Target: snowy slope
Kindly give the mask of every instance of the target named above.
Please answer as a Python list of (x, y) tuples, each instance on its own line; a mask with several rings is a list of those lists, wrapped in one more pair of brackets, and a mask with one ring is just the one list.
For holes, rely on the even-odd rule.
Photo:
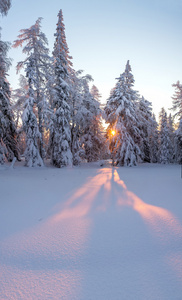
[(33, 300), (59, 299), (72, 300), (131, 300), (182, 299), (182, 180), (180, 176), (180, 165), (152, 165), (146, 164), (131, 168), (112, 168), (108, 166), (101, 168), (96, 164), (83, 165), (79, 167), (58, 169), (50, 167), (44, 168), (26, 168), (15, 165), (14, 169), (5, 168), (0, 170), (0, 299)]

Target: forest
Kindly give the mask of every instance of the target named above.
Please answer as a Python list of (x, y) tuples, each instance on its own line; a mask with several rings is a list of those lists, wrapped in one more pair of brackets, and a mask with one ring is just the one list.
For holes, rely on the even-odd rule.
[[(65, 28), (62, 10), (59, 10), (56, 27), (54, 47), (51, 55), (48, 45), (48, 41), (45, 34), (41, 30), (41, 17), (29, 28), (21, 30), (12, 47), (20, 49), (26, 57), (17, 64), (17, 71), (20, 75), (19, 80), (19, 88), (13, 91), (7, 77), (11, 61), (8, 55), (10, 44), (0, 39), (0, 165), (17, 160), (25, 160), (26, 167), (44, 166), (46, 160), (50, 160), (52, 165), (59, 168), (66, 166), (78, 165), (82, 162), (92, 162), (112, 158), (112, 165), (123, 166), (134, 166), (142, 162), (167, 164), (172, 163), (182, 164), (182, 85), (179, 81), (173, 85), (174, 91), (171, 108), (172, 114), (167, 114), (165, 108), (161, 108), (158, 123), (152, 111), (152, 104), (137, 92), (134, 85), (135, 82), (129, 59), (126, 63), (126, 67), (117, 79), (116, 85), (112, 89), (105, 105), (101, 104), (101, 96), (98, 89), (93, 83), (92, 75), (84, 75), (82, 70), (75, 71), (66, 39)], [(7, 14), (11, 4), (10, 0), (3, 0), (0, 4), (0, 10), (2, 17)]]

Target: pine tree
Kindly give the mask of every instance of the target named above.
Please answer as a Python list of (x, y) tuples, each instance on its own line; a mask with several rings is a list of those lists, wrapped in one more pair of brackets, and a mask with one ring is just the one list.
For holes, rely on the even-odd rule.
[(170, 113), (167, 119), (168, 129), (170, 142), (169, 147), (170, 162), (173, 163), (174, 161), (174, 156), (175, 158), (174, 151), (174, 131), (173, 120), (171, 115)]
[(172, 103), (173, 105), (171, 109), (172, 110), (175, 112), (174, 117), (178, 117), (179, 119), (179, 121), (182, 117), (182, 86), (178, 80), (177, 83), (172, 85), (175, 89), (175, 93), (173, 97), (172, 98)]
[(24, 43), (23, 53), (27, 55), (26, 59), (18, 63), (17, 68), (17, 72), (23, 67), (25, 67), (27, 63), (30, 59), (35, 62), (33, 64), (34, 69), (32, 75), (34, 78), (32, 85), (32, 88), (34, 92), (34, 98), (36, 102), (36, 108), (38, 112), (38, 123), (40, 135), (39, 138), (39, 149), (41, 157), (44, 158), (45, 156), (45, 151), (43, 146), (44, 124), (47, 121), (43, 118), (48, 115), (45, 112), (45, 108), (47, 111), (46, 95), (46, 91), (47, 75), (50, 68), (51, 60), (49, 55), (49, 51), (47, 47), (48, 43), (47, 39), (45, 35), (41, 30), (41, 18), (38, 18), (34, 25), (27, 29), (20, 30), (21, 33), (16, 41), (14, 41), (13, 47), (15, 48), (23, 45)]
[(11, 6), (11, 0), (1, 0), (0, 3), (0, 12), (2, 16), (4, 15), (8, 15), (7, 14)]
[(151, 124), (151, 129), (149, 137), (150, 154), (150, 159), (151, 163), (157, 163), (159, 159), (158, 158), (159, 147), (158, 140), (159, 139), (158, 124), (156, 121), (155, 115), (153, 113), (152, 117), (153, 121)]
[(182, 120), (181, 118), (178, 128), (175, 133), (175, 161), (180, 164), (182, 164)]
[(70, 64), (69, 61), (69, 52), (66, 41), (65, 33), (65, 29), (63, 21), (62, 9), (58, 14), (58, 21), (55, 35), (56, 39), (54, 45), (53, 55), (54, 59), (55, 77), (55, 87), (56, 93), (54, 101), (54, 108), (55, 112), (52, 118), (52, 124), (50, 137), (51, 157), (53, 165), (60, 167), (72, 165), (72, 154), (70, 149), (71, 139), (70, 120), (71, 116), (70, 107), (68, 103), (70, 96), (69, 76), (68, 69)]
[[(134, 80), (133, 76), (131, 72), (131, 67), (128, 60), (126, 65), (125, 72), (121, 74), (115, 87), (112, 91), (111, 95), (107, 102), (105, 109), (106, 121), (109, 125), (107, 131), (107, 135), (110, 140), (110, 148), (113, 161), (117, 165), (132, 166), (137, 164), (138, 159), (140, 155), (140, 150), (138, 145), (140, 142), (140, 132), (137, 123), (136, 108), (137, 92), (133, 90)], [(110, 133), (114, 129), (117, 133), (112, 137)]]
[(17, 130), (17, 143), (20, 154), (24, 154), (26, 145), (25, 140), (25, 133), (23, 129), (22, 121), (22, 117), (25, 105), (28, 95), (28, 83), (26, 77), (21, 74), (19, 80), (19, 88), (16, 89), (12, 91), (12, 107), (14, 118), (15, 125)]
[(101, 96), (98, 89), (95, 85), (93, 85), (90, 92), (93, 98), (96, 102), (97, 106), (97, 113), (95, 117), (94, 118), (94, 122), (93, 126), (94, 130), (94, 133), (97, 139), (98, 149), (98, 159), (103, 159), (108, 151), (107, 150), (107, 145), (106, 140), (104, 134), (105, 134), (105, 130), (103, 124), (104, 114), (100, 100)]
[(81, 146), (81, 140), (80, 142), (81, 135), (82, 129), (81, 131), (82, 117), (82, 88), (82, 78), (81, 76), (83, 71), (81, 70), (80, 70), (76, 72), (72, 69), (71, 78), (71, 99), (70, 103), (71, 103), (70, 107), (71, 111), (71, 150), (73, 157), (73, 165), (77, 165), (81, 163), (81, 161), (84, 157), (84, 151), (82, 147)]
[(5, 156), (10, 162), (12, 160), (14, 156), (19, 160), (19, 155), (17, 147), (16, 137), (17, 131), (16, 133), (16, 128), (13, 120), (13, 116), (12, 109), (10, 101), (10, 97), (11, 95), (9, 83), (7, 80), (6, 75), (7, 75), (7, 71), (10, 65), (10, 61), (7, 57), (7, 53), (9, 48), (9, 44), (0, 40), (0, 161), (2, 164), (5, 160)]
[(12, 91), (13, 110), (15, 123), (16, 127), (17, 128), (21, 126), (21, 117), (23, 113), (24, 107), (27, 97), (28, 89), (28, 85), (27, 80), (21, 73), (19, 80), (19, 88), (16, 89)]
[(101, 119), (102, 113), (100, 106), (100, 95), (98, 89), (94, 85), (90, 91), (89, 87), (89, 83), (93, 80), (90, 75), (82, 76), (83, 71), (81, 70), (76, 72), (72, 70), (72, 75), (71, 79), (72, 83), (71, 88), (72, 89), (71, 94), (71, 146), (73, 157), (73, 164), (76, 165), (80, 163), (83, 158), (87, 159), (87, 161), (95, 161), (99, 159), (104, 156), (105, 150), (105, 140), (102, 131), (103, 131)]
[(22, 118), (23, 122), (23, 127), (26, 134), (26, 140), (25, 161), (25, 166), (29, 167), (42, 166), (43, 166), (43, 161), (40, 155), (39, 151), (38, 142), (37, 142), (40, 138), (41, 134), (40, 134), (36, 116), (35, 115), (33, 110), (36, 103), (36, 101), (34, 95), (34, 91), (32, 87), (34, 82), (34, 59), (29, 58), (29, 60), (27, 63), (27, 67), (26, 71), (27, 71), (28, 84), (29, 86), (28, 97), (25, 104), (25, 107)]
[(160, 163), (165, 164), (166, 164), (170, 163), (171, 159), (171, 155), (170, 151), (171, 143), (169, 135), (169, 132), (167, 118), (167, 114), (164, 108), (162, 108), (160, 113), (159, 120), (159, 124), (160, 128), (159, 133), (159, 154), (160, 160), (159, 158)]
[(98, 88), (94, 85), (92, 85), (92, 87), (90, 91), (90, 92), (94, 99), (100, 103), (101, 94), (99, 92)]
[(69, 50), (66, 39), (65, 30), (64, 20), (62, 10), (60, 10), (58, 14), (58, 21), (57, 25), (56, 32), (54, 35), (56, 39), (54, 45), (53, 55), (54, 59), (58, 60), (59, 57), (61, 61), (66, 67), (66, 72), (70, 72), (71, 74), (72, 68), (72, 60), (71, 62), (72, 57), (69, 53)]
[(100, 158), (101, 152), (103, 145), (103, 141), (100, 128), (100, 119), (101, 115), (100, 102), (95, 99), (94, 98), (90, 92), (89, 87), (89, 83), (93, 80), (91, 76), (87, 75), (82, 78), (83, 89), (82, 96), (82, 106), (80, 112), (82, 118), (80, 121), (81, 141), (82, 149), (83, 147), (85, 153), (85, 157), (88, 162), (95, 161), (96, 161)]
[(151, 102), (147, 101), (143, 96), (140, 100), (139, 98), (137, 113), (139, 122), (138, 121), (138, 126), (140, 130), (141, 134), (141, 143), (140, 148), (143, 162), (149, 162), (151, 161), (150, 146), (150, 140), (151, 128), (153, 123), (152, 114), (152, 106)]

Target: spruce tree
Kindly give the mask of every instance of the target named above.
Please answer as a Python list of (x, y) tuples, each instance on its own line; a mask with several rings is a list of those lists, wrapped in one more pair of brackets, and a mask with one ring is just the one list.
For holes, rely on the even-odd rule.
[(173, 163), (174, 161), (174, 156), (175, 158), (174, 151), (174, 130), (173, 119), (170, 113), (167, 119), (168, 129), (170, 142), (169, 147), (170, 162)]
[(8, 69), (10, 65), (10, 61), (7, 57), (7, 53), (9, 48), (9, 44), (1, 40), (1, 34), (0, 36), (0, 161), (2, 164), (5, 160), (5, 156), (10, 162), (12, 160), (14, 156), (19, 160), (19, 155), (17, 147), (16, 134), (17, 136), (16, 128), (13, 119), (12, 107), (10, 101), (11, 94), (9, 82), (8, 82), (6, 77)]
[(28, 97), (25, 103), (25, 107), (22, 118), (23, 122), (23, 128), (26, 134), (26, 149), (24, 154), (25, 156), (25, 166), (29, 167), (42, 166), (43, 166), (43, 161), (41, 157), (39, 152), (38, 141), (39, 140), (41, 136), (37, 122), (37, 119), (34, 113), (34, 106), (36, 102), (34, 95), (34, 91), (32, 87), (34, 82), (34, 59), (29, 58), (29, 61), (27, 61), (27, 67), (26, 71), (27, 71), (28, 84), (29, 88), (28, 93)]
[(173, 97), (172, 98), (172, 103), (173, 105), (171, 109), (172, 110), (175, 112), (174, 117), (178, 117), (179, 119), (179, 121), (182, 117), (182, 83), (181, 85), (179, 81), (176, 82), (178, 83), (171, 85), (175, 88), (175, 92)]
[(45, 117), (46, 116), (45, 109), (47, 110), (46, 90), (47, 76), (50, 68), (51, 60), (49, 55), (49, 51), (47, 47), (48, 43), (47, 39), (45, 35), (41, 30), (41, 18), (38, 18), (34, 25), (27, 29), (20, 30), (21, 34), (18, 35), (18, 39), (14, 41), (13, 47), (15, 48), (23, 45), (24, 43), (23, 53), (27, 55), (24, 61), (19, 62), (17, 65), (17, 72), (23, 67), (25, 67), (30, 59), (34, 61), (33, 65), (34, 69), (31, 75), (35, 77), (32, 84), (32, 88), (34, 92), (34, 98), (36, 102), (36, 106), (38, 118), (38, 123), (40, 135), (39, 138), (39, 150), (42, 160), (45, 156), (44, 143), (43, 139), (44, 133), (44, 123), (46, 122)]
[(171, 155), (170, 151), (171, 143), (169, 135), (169, 132), (167, 118), (167, 114), (164, 108), (162, 108), (160, 113), (159, 120), (159, 159), (160, 163), (165, 164), (167, 164), (171, 162)]
[(76, 165), (80, 164), (82, 159), (84, 158), (84, 151), (82, 147), (81, 148), (81, 143), (80, 138), (81, 140), (82, 126), (81, 127), (83, 115), (82, 117), (82, 99), (83, 101), (82, 94), (82, 78), (81, 76), (83, 71), (82, 70), (76, 71), (72, 70), (71, 77), (71, 106), (70, 104), (71, 112), (71, 150), (73, 157), (73, 164)]
[(138, 118), (138, 126), (140, 130), (141, 142), (140, 147), (142, 159), (145, 162), (149, 162), (151, 161), (150, 148), (150, 140), (151, 129), (153, 121), (152, 116), (152, 106), (151, 102), (148, 101), (143, 97), (139, 99), (137, 112)]
[(63, 21), (63, 15), (61, 9), (58, 14), (58, 21), (55, 35), (56, 39), (54, 45), (53, 55), (54, 59), (55, 79), (55, 86), (56, 94), (54, 99), (54, 103), (53, 107), (55, 112), (52, 118), (52, 124), (50, 136), (50, 140), (51, 156), (52, 164), (58, 167), (64, 167), (62, 166), (72, 165), (72, 155), (70, 147), (71, 143), (71, 139), (70, 120), (71, 116), (70, 107), (68, 103), (70, 99), (70, 95), (69, 76), (68, 69), (70, 64), (69, 61), (69, 52), (66, 41), (65, 32), (65, 27)]
[[(109, 125), (107, 131), (107, 135), (110, 141), (110, 149), (113, 161), (113, 164), (124, 166), (131, 166), (136, 165), (140, 155), (139, 142), (140, 144), (140, 131), (137, 124), (138, 120), (137, 121), (136, 108), (137, 92), (133, 90), (134, 83), (134, 79), (131, 71), (131, 67), (128, 60), (126, 65), (125, 72), (121, 74), (115, 87), (112, 91), (105, 108), (106, 121)], [(116, 134), (112, 137), (111, 133), (113, 129), (116, 131)]]
[(90, 91), (90, 92), (94, 99), (98, 101), (100, 103), (101, 94), (99, 92), (98, 88), (94, 85), (92, 85), (92, 87)]
[(97, 108), (97, 113), (94, 117), (93, 127), (94, 131), (94, 134), (97, 139), (98, 151), (98, 159), (103, 159), (105, 156), (107, 152), (107, 146), (104, 134), (105, 134), (105, 130), (103, 124), (104, 114), (100, 100), (101, 96), (98, 89), (95, 85), (93, 85), (90, 91), (91, 94), (93, 98), (96, 102)]
[(87, 75), (82, 78), (83, 91), (82, 92), (82, 106), (80, 109), (80, 116), (81, 114), (80, 123), (80, 129), (81, 135), (80, 139), (81, 141), (81, 145), (84, 150), (84, 154), (85, 158), (88, 162), (95, 161), (97, 161), (100, 157), (102, 146), (102, 138), (100, 128), (99, 126), (100, 122), (101, 113), (100, 104), (92, 95), (89, 89), (89, 82), (93, 80), (91, 76)]
[(19, 80), (19, 88), (16, 89), (12, 91), (12, 93), (13, 109), (15, 124), (16, 124), (16, 128), (20, 127), (21, 117), (23, 113), (25, 103), (27, 98), (28, 88), (28, 83), (26, 77), (24, 77), (21, 73)]
[(177, 163), (182, 164), (182, 120), (181, 118), (178, 128), (175, 133), (175, 160)]
[(156, 118), (154, 114), (153, 113), (152, 118), (151, 129), (149, 137), (150, 154), (150, 159), (151, 163), (157, 163), (159, 160), (158, 155), (159, 149), (159, 145), (158, 141), (159, 139), (158, 124), (156, 120)]

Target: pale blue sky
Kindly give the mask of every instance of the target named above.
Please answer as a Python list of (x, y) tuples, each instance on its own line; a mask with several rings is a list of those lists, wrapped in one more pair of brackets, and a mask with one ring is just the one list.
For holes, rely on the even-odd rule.
[[(57, 20), (57, 15), (60, 9), (62, 9), (65, 23), (67, 41), (70, 53), (73, 57), (73, 63), (75, 70), (82, 69), (93, 77), (94, 83), (98, 88), (102, 96), (102, 101), (104, 104), (109, 96), (110, 91), (115, 85), (117, 77), (123, 72), (127, 61), (129, 58), (135, 80), (135, 88), (148, 100), (152, 102), (154, 111), (157, 115), (162, 106), (166, 108), (171, 107), (172, 103), (171, 97), (174, 93), (174, 89), (171, 85), (178, 80), (182, 80), (182, 41), (181, 37), (182, 29), (182, 0), (154, 0), (150, 1), (146, 0), (94, 0), (90, 1), (84, 0), (54, 0), (50, 1), (42, 0), (12, 0), (12, 7), (9, 12), (7, 17), (1, 18), (0, 25), (2, 28), (2, 36), (3, 40), (12, 42), (16, 39), (20, 29), (28, 28), (35, 23), (38, 17), (42, 17), (42, 30), (46, 35), (49, 41), (50, 50), (52, 51)], [(14, 89), (16, 86), (18, 77), (15, 70), (16, 62), (22, 59), (21, 49), (12, 49), (8, 55), (14, 59), (10, 74), (9, 81)]]

